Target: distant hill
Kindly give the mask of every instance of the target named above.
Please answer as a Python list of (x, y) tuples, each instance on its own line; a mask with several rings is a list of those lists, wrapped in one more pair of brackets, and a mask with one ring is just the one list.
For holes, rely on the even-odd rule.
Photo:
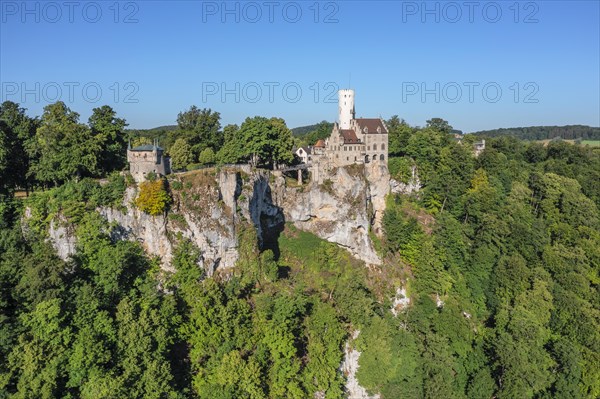
[(600, 127), (593, 127), (581, 125), (570, 125), (566, 126), (537, 126), (527, 127), (505, 128), (474, 132), (476, 136), (497, 137), (505, 135), (513, 136), (520, 139), (527, 140), (547, 140), (556, 138), (560, 138), (566, 140), (572, 140), (580, 138), (584, 140), (600, 140)]
[(317, 129), (319, 125), (317, 124), (312, 124), (314, 125), (310, 125), (298, 127), (291, 129), (293, 136), (302, 136), (313, 131)]
[[(126, 129), (126, 131), (131, 132), (135, 132), (141, 134), (150, 133), (154, 133), (162, 131), (172, 131), (177, 129), (177, 125), (164, 125), (166, 126), (161, 126), (153, 128), (147, 129)], [(291, 129), (293, 136), (301, 136), (311, 132), (318, 128), (319, 124), (314, 124), (312, 125), (302, 126)]]
[(161, 126), (153, 128), (147, 129), (126, 129), (126, 131), (131, 132), (135, 132), (143, 134), (144, 133), (154, 133), (162, 131), (170, 131), (175, 130), (179, 127), (176, 125), (164, 125), (166, 126)]

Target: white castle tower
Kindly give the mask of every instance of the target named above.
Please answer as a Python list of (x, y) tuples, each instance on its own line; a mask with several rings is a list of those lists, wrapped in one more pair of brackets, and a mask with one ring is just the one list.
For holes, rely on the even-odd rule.
[(350, 129), (351, 121), (355, 118), (354, 99), (354, 90), (348, 89), (343, 89), (338, 91), (339, 101), (339, 123), (340, 129), (346, 130)]

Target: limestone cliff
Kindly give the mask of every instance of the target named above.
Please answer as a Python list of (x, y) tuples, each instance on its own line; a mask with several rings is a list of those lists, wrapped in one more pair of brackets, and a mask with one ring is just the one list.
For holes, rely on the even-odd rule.
[[(138, 210), (133, 204), (138, 189), (134, 185), (127, 189), (120, 209), (108, 207), (97, 208), (97, 212), (113, 225), (111, 233), (114, 239), (126, 239), (139, 241), (149, 254), (160, 256), (164, 270), (172, 271), (171, 261), (174, 248), (181, 239), (187, 238), (197, 245), (203, 254), (200, 263), (209, 276), (218, 268), (225, 269), (235, 266), (238, 256), (238, 241), (237, 232), (242, 223), (249, 223), (256, 228), (260, 246), (264, 248), (275, 246), (277, 238), (287, 222), (347, 249), (357, 258), (369, 264), (381, 264), (380, 260), (373, 248), (369, 235), (370, 228), (378, 235), (381, 231), (381, 220), (385, 206), (385, 196), (389, 190), (389, 177), (386, 166), (372, 165), (365, 170), (360, 164), (334, 169), (322, 184), (312, 183), (298, 185), (286, 179), (280, 174), (246, 168), (226, 168), (218, 172), (211, 169), (170, 176), (173, 203), (167, 215), (151, 216)], [(68, 226), (58, 217), (50, 225), (50, 240), (62, 258), (66, 260), (75, 250), (75, 242)]]
[(411, 176), (406, 183), (401, 181), (398, 181), (394, 179), (390, 179), (389, 181), (391, 192), (397, 194), (409, 194), (418, 193), (422, 189), (422, 185), (418, 175), (418, 171), (416, 165), (413, 165), (411, 169)]
[(357, 330), (353, 332), (350, 340), (345, 343), (343, 361), (340, 367), (341, 372), (346, 378), (345, 388), (348, 395), (348, 399), (380, 399), (380, 394), (369, 395), (365, 388), (360, 385), (356, 376), (359, 366), (359, 360), (361, 352), (355, 349), (351, 346), (351, 342), (357, 338), (361, 331)]
[(119, 227), (112, 231), (121, 239), (130, 239), (140, 241), (147, 252), (161, 258), (164, 270), (172, 270), (171, 261), (174, 246), (182, 239), (189, 239), (199, 248), (202, 254), (201, 265), (209, 276), (218, 268), (229, 268), (234, 266), (238, 258), (235, 215), (236, 199), (239, 194), (239, 174), (223, 172), (216, 175), (211, 172), (203, 171), (198, 173), (186, 174), (171, 181), (180, 184), (180, 189), (172, 189), (173, 203), (169, 214), (155, 217), (139, 211), (132, 204), (137, 192), (136, 186), (128, 188), (123, 202), (126, 208), (125, 212), (110, 208), (102, 208), (98, 211), (110, 222), (115, 222)]
[(389, 175), (385, 166), (374, 165), (364, 170), (361, 164), (333, 169), (321, 185), (311, 181), (307, 186), (286, 186), (284, 177), (276, 177), (273, 187), (275, 204), (282, 208), (287, 222), (291, 222), (300, 229), (308, 231), (328, 241), (336, 243), (347, 249), (357, 258), (369, 264), (380, 264), (381, 262), (373, 247), (369, 234), (372, 222), (374, 231), (378, 233), (381, 229), (381, 220), (385, 206), (385, 196), (389, 190)]

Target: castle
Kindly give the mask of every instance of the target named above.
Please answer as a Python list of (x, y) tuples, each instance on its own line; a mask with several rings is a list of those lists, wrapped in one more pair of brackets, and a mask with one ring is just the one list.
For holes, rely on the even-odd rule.
[(339, 108), (339, 123), (335, 123), (331, 135), (326, 141), (326, 148), (325, 153), (333, 164), (340, 166), (358, 163), (383, 162), (387, 165), (388, 155), (388, 133), (384, 121), (379, 118), (355, 118), (354, 90), (340, 90), (338, 94)]
[(334, 124), (332, 132), (325, 142), (311, 147), (301, 147), (295, 152), (303, 162), (311, 164), (311, 171), (315, 180), (320, 181), (323, 174), (332, 168), (354, 164), (376, 164), (387, 167), (388, 157), (388, 132), (384, 121), (380, 118), (355, 118), (354, 90), (347, 89), (338, 91), (338, 121)]
[(170, 158), (163, 156), (164, 150), (155, 143), (151, 145), (143, 145), (132, 148), (130, 143), (127, 150), (127, 159), (130, 165), (130, 172), (135, 181), (139, 183), (145, 180), (147, 174), (152, 173), (163, 176), (170, 173)]

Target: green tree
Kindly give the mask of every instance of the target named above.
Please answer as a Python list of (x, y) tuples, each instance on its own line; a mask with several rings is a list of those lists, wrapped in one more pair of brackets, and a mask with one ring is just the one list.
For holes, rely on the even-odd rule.
[(193, 104), (188, 110), (179, 113), (177, 117), (177, 123), (180, 131), (191, 146), (196, 160), (203, 149), (210, 147), (216, 151), (220, 149), (223, 144), (223, 135), (221, 131), (220, 116), (220, 112), (215, 112), (210, 109), (200, 109)]
[(17, 104), (9, 101), (0, 104), (0, 194), (4, 191), (18, 187), (28, 190), (33, 182), (32, 177), (29, 172), (31, 162), (31, 158), (35, 156), (34, 150), (32, 146), (38, 121), (27, 116), (24, 109)]
[(333, 123), (332, 123), (326, 121), (322, 121), (317, 124), (315, 129), (302, 137), (302, 141), (304, 145), (313, 145), (319, 140), (328, 138), (332, 131)]
[(305, 387), (312, 398), (316, 392), (325, 392), (327, 398), (343, 398), (342, 381), (338, 369), (342, 359), (342, 344), (346, 334), (338, 318), (334, 307), (326, 303), (316, 302), (312, 312), (306, 322), (306, 333), (308, 341), (306, 347), (308, 362), (304, 371)]
[(125, 387), (122, 397), (159, 399), (164, 398), (174, 398), (173, 377), (169, 360), (169, 349), (173, 342), (172, 330), (174, 326), (170, 317), (175, 314), (172, 301), (143, 299), (136, 301), (125, 297), (117, 307), (116, 317), (117, 329), (117, 352), (122, 370), (121, 378)]
[(50, 399), (56, 397), (65, 391), (65, 371), (69, 355), (69, 350), (72, 340), (72, 332), (67, 323), (62, 301), (58, 298), (39, 303), (32, 312), (23, 316), (23, 325), (26, 330), (19, 338), (17, 346), (11, 353), (8, 360), (11, 369), (17, 376), (15, 398), (28, 398), (35, 397), (43, 399)]
[(116, 113), (108, 104), (98, 108), (94, 108), (88, 122), (93, 140), (95, 140), (101, 151), (99, 162), (99, 166), (102, 173), (106, 174), (116, 170), (121, 170), (125, 167), (126, 143), (124, 129), (127, 125), (125, 120), (116, 116)]
[(35, 144), (39, 157), (31, 167), (39, 181), (57, 184), (73, 178), (77, 178), (98, 173), (100, 169), (100, 159), (102, 148), (92, 135), (90, 130), (86, 125), (79, 123), (79, 114), (70, 110), (63, 102), (58, 102), (45, 107), (40, 126), (37, 130), (35, 138)]
[(175, 142), (169, 149), (169, 154), (171, 158), (172, 167), (175, 170), (185, 169), (189, 164), (193, 163), (194, 159), (192, 148), (189, 144), (186, 139), (182, 138), (178, 138)]
[(199, 163), (206, 165), (209, 165), (214, 163), (216, 158), (215, 154), (212, 148), (208, 148), (204, 149), (200, 154), (199, 159)]
[(240, 128), (234, 135), (233, 139), (227, 142), (219, 154), (220, 161), (226, 163), (234, 163), (242, 161), (249, 161), (251, 165), (269, 165), (274, 168), (281, 164), (293, 162), (293, 155), (292, 150), (293, 142), (291, 132), (287, 127), (284, 120), (279, 118), (268, 118), (258, 116), (253, 118), (247, 118)]
[(426, 127), (431, 128), (439, 132), (444, 133), (449, 133), (451, 132), (453, 128), (448, 122), (441, 118), (433, 118), (431, 119), (426, 121)]
[(548, 289), (547, 282), (535, 277), (530, 286), (525, 288), (521, 287), (515, 294), (512, 304), (505, 301), (500, 307), (496, 316), (496, 335), (494, 342), (495, 353), (497, 358), (496, 365), (498, 372), (498, 384), (500, 388), (498, 398), (530, 398), (550, 387), (554, 378), (552, 371), (555, 363), (546, 348), (551, 335), (548, 325), (553, 307), (552, 302), (552, 296)]
[(393, 115), (386, 123), (388, 131), (389, 143), (389, 156), (397, 156), (404, 155), (409, 140), (414, 130), (406, 123), (404, 119), (399, 119), (398, 115)]

